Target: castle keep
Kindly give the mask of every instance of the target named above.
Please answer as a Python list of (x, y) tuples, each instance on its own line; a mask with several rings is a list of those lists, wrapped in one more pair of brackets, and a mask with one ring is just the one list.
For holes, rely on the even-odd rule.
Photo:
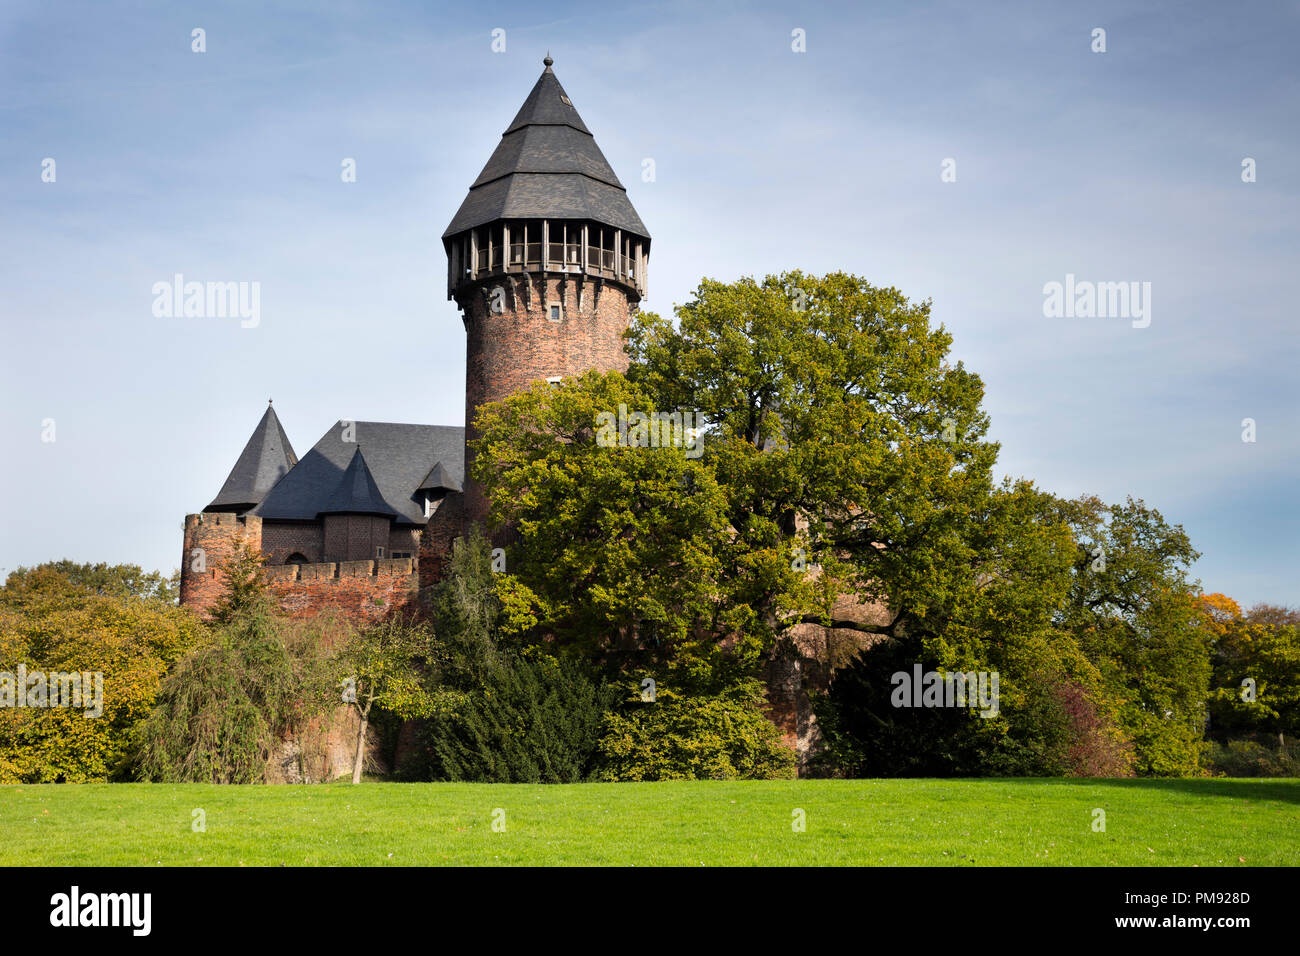
[[(459, 308), (467, 340), (464, 424), (440, 426), (340, 420), (299, 460), (272, 407), (268, 407), (217, 496), (201, 513), (186, 517), (180, 601), (205, 615), (222, 591), (221, 567), (241, 538), (264, 554), (269, 584), (287, 613), (307, 617), (329, 607), (358, 623), (381, 619), (442, 578), (454, 540), (487, 516), (486, 499), (467, 475), (475, 414), (481, 405), (507, 397), (541, 381), (557, 382), (589, 370), (624, 370), (628, 362), (621, 338), (646, 291), (650, 236), (619, 181), (555, 75), (549, 55), (542, 73), (442, 236), (447, 259), (447, 295)], [(768, 661), (769, 714), (791, 744), (806, 755), (815, 733), (807, 688), (828, 685), (831, 671), (863, 646), (858, 632), (799, 623)], [(874, 613), (845, 598), (836, 607), (838, 617), (862, 617)]]
[(180, 602), (205, 614), (222, 591), (221, 567), (240, 539), (263, 552), (269, 581), (287, 612), (304, 617), (330, 606), (356, 621), (377, 620), (441, 577), (454, 539), (487, 516), (482, 491), (466, 478), (473, 419), (480, 405), (510, 396), (537, 381), (557, 382), (586, 371), (626, 368), (622, 335), (645, 293), (650, 237), (621, 184), (555, 74), (548, 55), (545, 68), (444, 233), (448, 296), (460, 309), (467, 340), (465, 425), (443, 426), (340, 420), (299, 460), (272, 407), (268, 407), (215, 499), (201, 513), (186, 516)]

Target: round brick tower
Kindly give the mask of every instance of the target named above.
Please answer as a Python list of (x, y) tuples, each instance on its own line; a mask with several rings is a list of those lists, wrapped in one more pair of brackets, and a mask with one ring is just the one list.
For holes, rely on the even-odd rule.
[[(475, 440), (474, 419), (479, 406), (519, 392), (538, 380), (555, 382), (590, 370), (623, 370), (628, 364), (621, 337), (645, 292), (650, 237), (622, 187), (555, 75), (548, 54), (542, 74), (443, 235), (448, 261), (448, 297), (459, 305), (467, 336), (466, 383), (466, 441)], [(469, 477), (474, 452), (466, 448), (465, 528), (486, 518), (487, 505), (481, 490)]]

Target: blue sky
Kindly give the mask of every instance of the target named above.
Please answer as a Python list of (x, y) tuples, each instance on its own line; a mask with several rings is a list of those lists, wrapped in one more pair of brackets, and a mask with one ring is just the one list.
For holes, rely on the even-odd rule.
[[(960, 358), (983, 377), (1002, 469), (1065, 496), (1140, 497), (1186, 528), (1203, 557), (1194, 569), (1206, 588), (1250, 602), (1300, 604), (1300, 512), (1294, 500), (1300, 453), (1295, 292), (1300, 245), (1300, 4), (1044, 3), (705, 4), (159, 3), (5, 2), (0, 11), (0, 429), (0, 569), (65, 557), (173, 570), (180, 562), (182, 518), (214, 497), (270, 397), (300, 455), (338, 418), (455, 424), (463, 422), (464, 331), (446, 292), (440, 235), (540, 72), (545, 52), (654, 237), (647, 308), (667, 314), (706, 276), (726, 280), (790, 269), (851, 271), (932, 303)], [(1070, 274), (1082, 280), (1151, 282), (1151, 323), (1043, 316), (1043, 285)], [(177, 273), (196, 280), (260, 282), (262, 320), (156, 318), (151, 287)], [(340, 164), (354, 157), (358, 182), (342, 183)], [(1243, 158), (1256, 160), (1257, 182), (1241, 182)], [(206, 30), (206, 53), (191, 52), (193, 28)], [(1106, 53), (1090, 51), (1095, 27), (1106, 29)], [(956, 182), (940, 182), (944, 159), (956, 159)], [(41, 182), (44, 158), (56, 160), (56, 182)], [(1256, 420), (1257, 441), (1240, 440), (1245, 417)], [(506, 52), (491, 52), (493, 29), (505, 29)], [(806, 31), (806, 53), (790, 49), (793, 29)], [(655, 182), (642, 182), (642, 159), (655, 159)], [(44, 420), (55, 420), (55, 442), (41, 441)]]

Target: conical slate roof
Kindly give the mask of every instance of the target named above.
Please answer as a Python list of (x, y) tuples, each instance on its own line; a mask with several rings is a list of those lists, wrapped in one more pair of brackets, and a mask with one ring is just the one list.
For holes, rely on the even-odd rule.
[(458, 491), (463, 491), (461, 484), (447, 466), (440, 462), (432, 468), (416, 490), (421, 491), (435, 491), (439, 490)]
[(399, 513), (386, 503), (366, 463), (362, 450), (358, 446), (338, 485), (321, 510), (320, 514), (339, 513), (370, 514), (397, 517)]
[(232, 510), (243, 511), (255, 507), (297, 462), (297, 457), (273, 407), (269, 405), (216, 498), (207, 506), (206, 511)]
[(314, 521), (330, 503), (359, 447), (363, 449), (365, 464), (380, 491), (384, 502), (399, 511), (398, 523), (404, 526), (421, 526), (428, 520), (424, 513), (424, 495), (418, 489), (437, 464), (443, 464), (448, 480), (459, 487), (463, 480), (465, 443), (464, 428), (457, 426), (436, 426), (362, 421), (336, 422), (262, 501), (253, 513), (270, 521)]
[(590, 219), (648, 239), (649, 233), (629, 200), (623, 187), (553, 72), (548, 55), (546, 67), (445, 232), (443, 239), (499, 219)]

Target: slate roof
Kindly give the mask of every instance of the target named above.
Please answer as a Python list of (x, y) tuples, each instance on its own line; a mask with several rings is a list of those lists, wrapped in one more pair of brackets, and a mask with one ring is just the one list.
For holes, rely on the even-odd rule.
[(345, 424), (338, 421), (260, 503), (253, 513), (269, 520), (312, 520), (335, 509), (337, 492), (359, 451), (382, 504), (396, 513), (395, 522), (402, 525), (424, 525), (423, 496), (416, 496), (428, 475), (439, 465), (450, 479), (463, 484), (464, 462), (464, 427), (357, 421), (353, 430), (354, 442), (344, 441)]
[(554, 74), (548, 56), (545, 69), (477, 179), (444, 234), (443, 239), (498, 219), (592, 219), (648, 239), (649, 233), (627, 197), (626, 192)]
[(416, 491), (463, 491), (461, 480), (456, 476), (450, 473), (448, 469), (440, 462), (433, 467)]
[(366, 463), (362, 450), (358, 447), (334, 492), (321, 510), (320, 514), (361, 514), (397, 516), (396, 510), (386, 504)]
[(207, 507), (207, 511), (233, 510), (238, 511), (248, 510), (262, 501), (267, 494), (299, 461), (272, 405), (267, 408), (217, 496)]

